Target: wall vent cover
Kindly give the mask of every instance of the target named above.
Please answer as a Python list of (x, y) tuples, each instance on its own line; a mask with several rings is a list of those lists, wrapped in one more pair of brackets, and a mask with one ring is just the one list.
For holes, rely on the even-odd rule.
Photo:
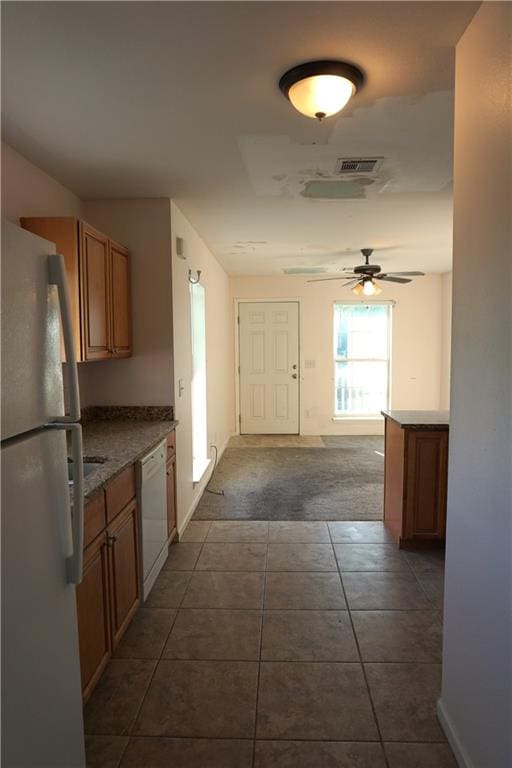
[(383, 159), (382, 157), (377, 157), (363, 158), (359, 157), (357, 158), (340, 158), (337, 160), (335, 172), (338, 174), (374, 173), (380, 166)]

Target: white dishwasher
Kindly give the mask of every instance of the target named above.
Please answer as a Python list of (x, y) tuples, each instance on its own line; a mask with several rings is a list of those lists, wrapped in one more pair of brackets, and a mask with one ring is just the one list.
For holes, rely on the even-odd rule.
[(167, 447), (165, 439), (159, 445), (137, 463), (138, 496), (141, 521), (142, 553), (142, 587), (143, 601), (147, 598), (160, 571), (168, 555), (168, 532), (167, 509), (166, 474), (166, 465)]

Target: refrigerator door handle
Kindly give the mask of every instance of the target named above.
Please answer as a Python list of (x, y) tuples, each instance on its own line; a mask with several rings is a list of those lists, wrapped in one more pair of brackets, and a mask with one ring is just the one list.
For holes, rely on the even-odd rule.
[(62, 417), (51, 418), (51, 422), (62, 423), (78, 422), (81, 418), (78, 373), (73, 340), (73, 329), (68, 289), (63, 255), (51, 253), (48, 257), (48, 284), (57, 286), (61, 316), (65, 354), (69, 379), (69, 414)]
[(80, 423), (50, 423), (45, 426), (49, 429), (63, 430), (71, 432), (72, 442), (73, 476), (72, 536), (73, 552), (66, 560), (67, 583), (78, 584), (82, 581), (83, 571), (84, 520), (84, 488), (82, 432)]

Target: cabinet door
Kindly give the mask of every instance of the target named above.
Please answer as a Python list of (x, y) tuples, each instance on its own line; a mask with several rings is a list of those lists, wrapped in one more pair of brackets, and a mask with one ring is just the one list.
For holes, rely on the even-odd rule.
[(107, 537), (109, 552), (111, 587), (111, 611), (112, 645), (116, 647), (138, 606), (140, 601), (139, 563), (138, 540), (138, 526), (136, 501), (132, 500), (107, 530)]
[(167, 462), (167, 506), (168, 534), (170, 538), (176, 530), (176, 459), (174, 457)]
[(444, 540), (446, 523), (447, 471), (448, 453), (448, 430), (441, 431), (429, 430), (412, 430), (408, 431), (407, 446), (407, 466), (404, 537), (410, 540)]
[(103, 532), (85, 551), (83, 579), (76, 589), (77, 608), (82, 689), (84, 700), (87, 700), (103, 671), (111, 654), (111, 648), (109, 610), (109, 585), (106, 537)]
[(112, 356), (117, 357), (126, 357), (131, 355), (131, 323), (130, 310), (131, 306), (130, 293), (130, 272), (129, 255), (126, 249), (111, 241), (110, 245), (112, 290)]
[(110, 358), (112, 346), (111, 333), (110, 263), (108, 238), (82, 222), (81, 231), (80, 264), (81, 286), (81, 312), (83, 359), (88, 360), (94, 360)]

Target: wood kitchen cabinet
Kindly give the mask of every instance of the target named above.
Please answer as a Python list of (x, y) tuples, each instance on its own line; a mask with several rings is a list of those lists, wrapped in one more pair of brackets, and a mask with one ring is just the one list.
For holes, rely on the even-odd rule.
[(131, 620), (140, 602), (140, 591), (138, 557), (138, 527), (136, 503), (134, 499), (117, 518), (107, 531), (107, 543), (109, 550), (110, 584), (111, 590), (111, 618), (112, 646), (114, 650)]
[(21, 226), (56, 244), (57, 250), (64, 258), (69, 289), (76, 360), (82, 362), (127, 357), (132, 354), (131, 330), (130, 259), (127, 249), (84, 222), (72, 217), (50, 218), (20, 218)]
[(131, 305), (130, 282), (130, 269), (129, 252), (123, 247), (111, 241), (110, 246), (111, 261), (112, 329), (112, 357), (129, 357), (131, 353)]
[(139, 525), (136, 498), (130, 498), (121, 510), (119, 505), (131, 491), (135, 496), (135, 487), (132, 483), (134, 468), (130, 467), (91, 500), (84, 510), (85, 544), (89, 543), (93, 530), (96, 534), (101, 524), (102, 530), (84, 550), (84, 569), (82, 582), (77, 586), (76, 592), (82, 689), (84, 703), (89, 698), (109, 659), (121, 639), (140, 603)]
[(79, 255), (80, 277), (81, 342), (84, 360), (96, 360), (110, 357), (112, 346), (111, 317), (109, 239), (81, 222), (80, 227)]
[(384, 412), (385, 420), (384, 523), (400, 547), (414, 547), (444, 542), (446, 526), (446, 510), (449, 430), (447, 413), (432, 411), (421, 412), (392, 411)]
[(82, 690), (84, 700), (88, 699), (100, 677), (111, 655), (110, 601), (109, 571), (106, 533), (102, 533), (84, 552), (84, 565), (82, 582), (76, 588), (77, 611)]

